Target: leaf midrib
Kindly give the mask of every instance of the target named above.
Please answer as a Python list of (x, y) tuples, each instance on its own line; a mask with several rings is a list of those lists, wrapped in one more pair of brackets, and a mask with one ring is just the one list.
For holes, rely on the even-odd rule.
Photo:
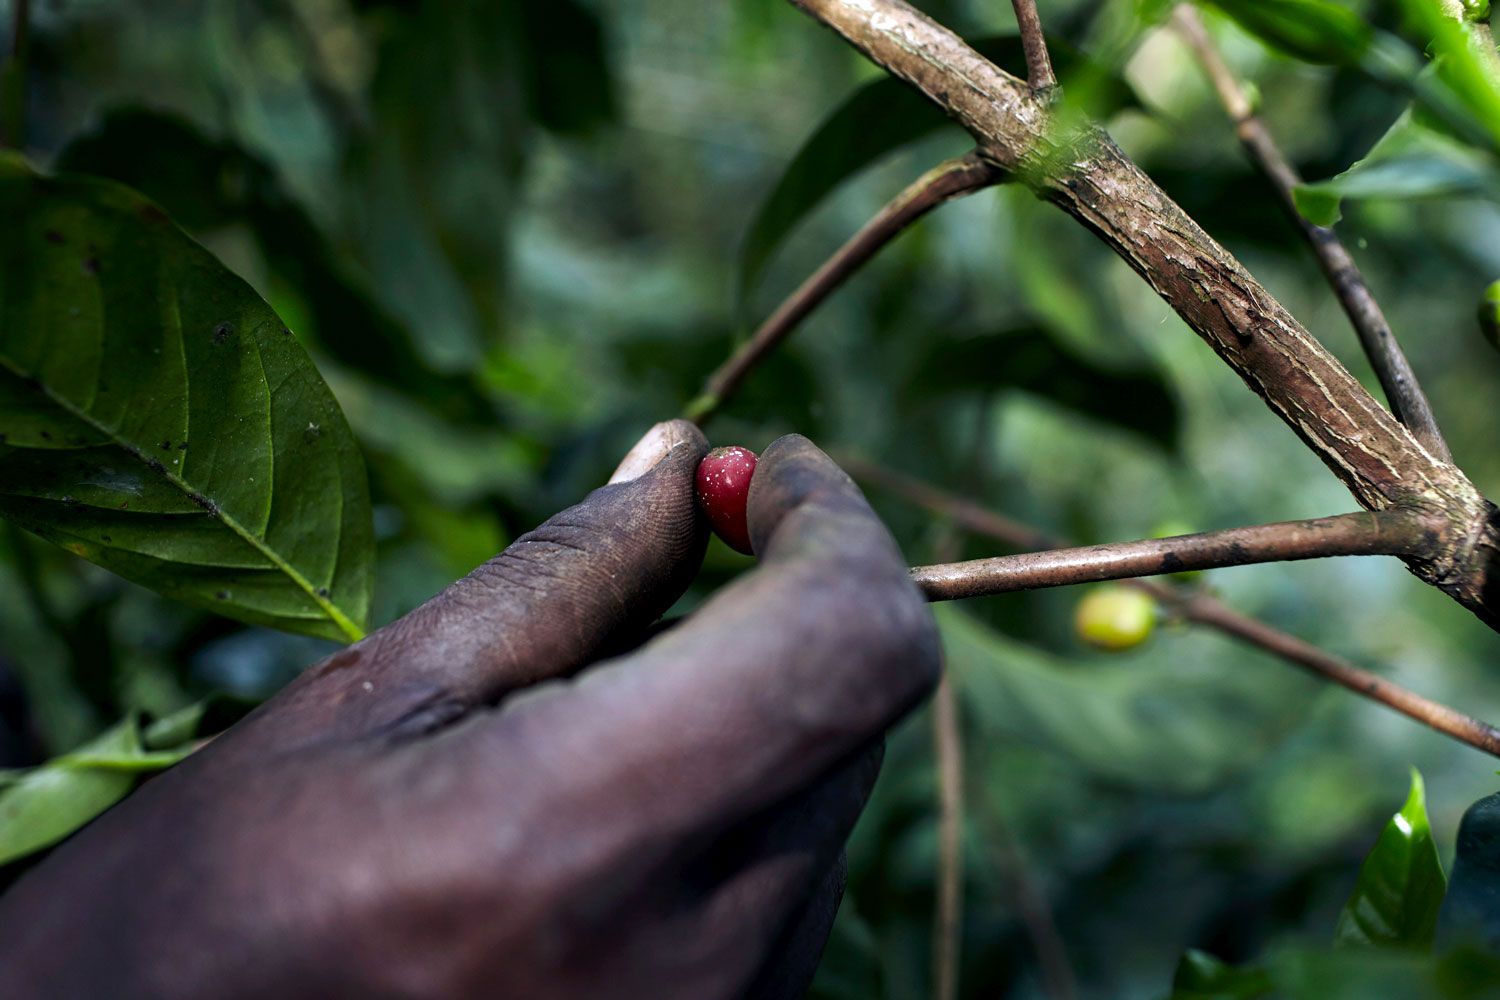
[[(207, 515), (219, 521), (269, 561), (274, 567), (295, 583), (352, 642), (364, 637), (363, 631), (329, 599), (319, 594), (317, 588), (279, 554), (250, 532), (216, 502), (194, 489), (179, 477), (146, 459), (138, 447), (69, 401), (58, 396), (44, 383), (37, 381), (38, 388), (50, 401), (97, 431), (184, 494), (188, 499), (202, 507)], [(17, 367), (7, 358), (0, 354), (0, 364), (17, 378), (31, 379), (35, 378)]]

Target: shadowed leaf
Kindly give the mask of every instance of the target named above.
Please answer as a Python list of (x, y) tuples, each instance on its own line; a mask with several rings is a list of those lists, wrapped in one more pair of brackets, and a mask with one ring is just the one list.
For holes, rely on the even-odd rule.
[(13, 156), (0, 161), (0, 211), (14, 226), (0, 253), (0, 420), (15, 420), (23, 447), (0, 456), (0, 515), (79, 555), (161, 593), (249, 622), (330, 638), (358, 638), (369, 607), (373, 550), (370, 507), (363, 463), (340, 410), (310, 360), (270, 308), (242, 282), (172, 224), (157, 206), (119, 185), (78, 176), (40, 177)]
[[(883, 78), (863, 86), (837, 108), (801, 147), (783, 172), (774, 189), (756, 213), (740, 253), (738, 297), (743, 302), (754, 289), (768, 261), (793, 229), (836, 187), (883, 156), (929, 134), (949, 122), (941, 110), (896, 78)], [(1082, 95), (1082, 108), (1102, 118), (1126, 106), (1139, 106), (1138, 99), (1126, 81), (1062, 43), (1049, 41), (1055, 69), (1067, 93), (1070, 88)], [(1024, 70), (1025, 58), (1019, 37), (1002, 35), (973, 42), (974, 49), (1002, 67)]]
[(937, 342), (904, 385), (909, 397), (932, 398), (959, 392), (1014, 389), (1038, 396), (1076, 413), (1135, 432), (1172, 451), (1176, 446), (1180, 421), (1177, 402), (1170, 388), (1158, 372), (1143, 368), (1117, 370), (1101, 366), (1069, 350), (1039, 327), (1027, 327), (998, 333)]

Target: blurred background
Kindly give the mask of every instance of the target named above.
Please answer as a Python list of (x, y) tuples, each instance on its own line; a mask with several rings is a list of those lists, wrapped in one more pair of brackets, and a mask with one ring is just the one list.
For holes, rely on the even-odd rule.
[[(875, 72), (835, 37), (780, 0), (496, 0), (449, 4), (361, 0), (35, 0), (26, 152), (37, 165), (115, 177), (142, 190), (266, 297), (312, 352), (363, 445), (375, 500), (379, 550), (376, 625), (407, 611), (600, 482), (650, 423), (677, 414), (738, 339), (896, 190), (969, 144), (947, 126), (858, 172), (799, 220), (752, 283), (741, 280), (746, 232), (804, 139)], [(1169, 624), (1137, 651), (1091, 653), (1073, 635), (1077, 589), (985, 599), (939, 609), (967, 762), (961, 996), (1058, 996), (1161, 997), (1186, 946), (1239, 962), (1285, 942), (1326, 943), (1364, 854), (1405, 795), (1410, 764), (1425, 774), (1435, 834), (1447, 857), (1462, 809), (1498, 786), (1495, 761), (1213, 633)], [(708, 427), (714, 441), (759, 448), (786, 431), (800, 432), (1084, 543), (1352, 510), (1349, 494), (1140, 280), (1081, 228), (1023, 190), (1004, 187), (944, 207), (894, 244), (813, 316)], [(70, 749), (132, 710), (161, 716), (216, 691), (262, 699), (332, 647), (186, 610), (9, 527), (0, 527), (0, 752), (15, 767)], [(1108, 123), (1121, 144), (1371, 387), (1375, 385), (1344, 317), (1184, 48), (1128, 0), (1042, 0), (1048, 30), (1111, 66), (1134, 90)], [(1351, 204), (1340, 228), (1390, 315), (1463, 467), (1487, 494), (1500, 493), (1495, 413), (1500, 357), (1479, 337), (1473, 313), (1483, 287), (1500, 275), (1500, 214), (1489, 200)], [(1232, 605), (1482, 719), (1500, 720), (1500, 638), (1391, 560), (1352, 559), (1220, 571), (1198, 580)], [(851, 885), (813, 995), (903, 998), (929, 995), (938, 836), (931, 711), (925, 708), (894, 733), (881, 783), (850, 848)], [(1212, 26), (1237, 70), (1254, 83), (1271, 128), (1309, 179), (1332, 176), (1363, 155), (1406, 103), (1353, 72), (1291, 63), (1215, 19)], [(1001, 551), (872, 486), (867, 491), (913, 563)], [(1013, 33), (1010, 5), (996, 0), (924, 0), (921, 8), (971, 38)], [(683, 610), (752, 564), (716, 542)]]

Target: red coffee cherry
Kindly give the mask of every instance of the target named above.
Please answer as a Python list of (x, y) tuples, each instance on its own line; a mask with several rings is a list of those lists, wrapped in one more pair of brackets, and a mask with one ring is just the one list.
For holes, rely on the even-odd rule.
[(715, 533), (731, 547), (745, 554), (752, 554), (747, 522), (748, 491), (757, 462), (756, 453), (739, 446), (715, 448), (700, 462), (696, 474), (696, 490), (698, 499)]

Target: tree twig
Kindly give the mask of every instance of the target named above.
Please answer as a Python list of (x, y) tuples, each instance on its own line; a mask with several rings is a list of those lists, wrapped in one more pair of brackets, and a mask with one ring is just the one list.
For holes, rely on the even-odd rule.
[(986, 811), (987, 843), (991, 848), (995, 864), (1001, 876), (1012, 887), (1016, 906), (1036, 955), (1044, 993), (1051, 1000), (1074, 1000), (1078, 992), (1076, 979), (1045, 891), (1029, 873), (1030, 866), (1009, 823), (1003, 814), (1003, 804), (998, 799), (998, 789), (991, 784), (988, 791), (989, 807)]
[(911, 577), (931, 600), (949, 600), (1043, 588), (1267, 562), (1356, 555), (1409, 555), (1428, 544), (1434, 531), (1427, 517), (1409, 510), (1395, 509), (1374, 512), (1362, 511), (1321, 518), (1244, 527), (1173, 537), (1049, 550), (912, 568)]
[(1231, 609), (1220, 602), (1204, 595), (1175, 595), (1168, 605), (1176, 608), (1187, 620), (1210, 627), (1268, 652), (1395, 710), (1438, 731), (1500, 758), (1500, 731), (1490, 725), (1442, 704), (1430, 700), (1338, 658), (1304, 641)]
[[(1217, 599), (1203, 593), (1184, 593), (1182, 589), (1152, 579), (1124, 580), (1124, 585), (1142, 589), (1189, 621), (1215, 629), (1397, 711), (1434, 730), (1481, 751), (1500, 757), (1500, 729), (1408, 690), (1269, 625), (1230, 609)], [(921, 507), (947, 517), (960, 527), (1018, 548), (1051, 548), (1066, 544), (1066, 540), (987, 511), (969, 501), (853, 455), (838, 454), (838, 462), (856, 478), (869, 482)]]
[(1044, 92), (1054, 88), (1057, 82), (1050, 59), (1038, 11), (1034, 0), (1011, 0), (1018, 24), (1028, 67), (1028, 83), (1033, 91)]
[(1274, 188), (1284, 209), (1313, 249), (1322, 270), (1352, 324), (1395, 416), (1438, 458), (1450, 462), (1451, 453), (1438, 426), (1430, 404), (1406, 356), (1351, 254), (1333, 229), (1312, 223), (1299, 212), (1292, 194), (1303, 180), (1282, 152), (1213, 41), (1195, 7), (1180, 2), (1173, 13), (1174, 26), (1200, 62), (1252, 160)]
[(705, 382), (699, 396), (688, 405), (683, 417), (701, 425), (736, 392), (752, 368), (762, 360), (815, 308), (876, 253), (918, 219), (945, 202), (999, 183), (1002, 172), (973, 153), (939, 164), (903, 190), (803, 282)]
[(964, 861), (963, 846), (964, 800), (964, 762), (957, 700), (951, 677), (945, 674), (938, 684), (934, 699), (934, 748), (938, 764), (939, 794), (939, 854), (937, 895), (933, 928), (933, 1000), (955, 1000), (957, 993), (963, 911)]

